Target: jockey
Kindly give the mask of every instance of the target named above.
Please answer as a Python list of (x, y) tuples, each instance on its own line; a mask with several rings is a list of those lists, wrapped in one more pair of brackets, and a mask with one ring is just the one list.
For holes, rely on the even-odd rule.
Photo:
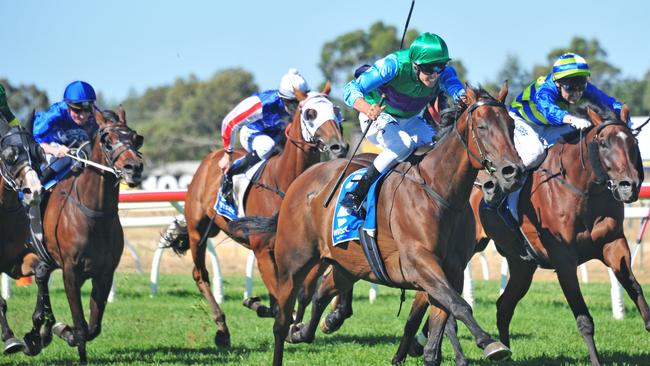
[[(229, 202), (233, 202), (232, 191), (232, 177), (245, 171), (262, 160), (266, 160), (272, 155), (275, 145), (283, 136), (284, 129), (296, 110), (298, 105), (294, 90), (299, 90), (305, 93), (309, 92), (308, 84), (296, 69), (291, 69), (281, 79), (279, 89), (256, 93), (240, 102), (222, 121), (221, 134), (225, 153), (218, 163), (223, 173), (222, 190), (223, 197)], [(233, 135), (241, 128), (240, 142), (248, 154), (234, 162), (231, 162), (231, 156), (234, 150), (234, 142)]]
[(546, 149), (554, 144), (559, 137), (572, 131), (585, 129), (591, 126), (591, 122), (587, 120), (570, 114), (567, 110), (571, 107), (579, 105), (587, 101), (619, 113), (623, 105), (612, 97), (608, 96), (587, 80), (590, 75), (590, 69), (585, 59), (574, 53), (565, 53), (559, 57), (554, 64), (550, 74), (540, 77), (528, 87), (512, 102), (509, 113), (515, 122), (514, 139), (515, 146), (526, 168), (535, 169), (544, 160)]
[(43, 172), (42, 181), (46, 182), (67, 168), (73, 161), (65, 155), (70, 152), (70, 146), (89, 141), (97, 127), (94, 117), (96, 94), (91, 85), (83, 81), (74, 81), (65, 88), (63, 100), (52, 105), (47, 111), (36, 113), (33, 129), (34, 137), (43, 149), (49, 166)]
[[(417, 37), (408, 49), (399, 50), (377, 61), (373, 65), (344, 87), (344, 102), (358, 111), (361, 128), (365, 130), (368, 123), (373, 123), (366, 136), (370, 142), (384, 149), (375, 159), (353, 191), (347, 193), (340, 205), (358, 212), (371, 184), (382, 174), (386, 172), (399, 162), (404, 160), (418, 147), (432, 142), (436, 131), (424, 120), (423, 111), (442, 91), (452, 97), (454, 101), (466, 103), (465, 91), (453, 67), (447, 64), (450, 60), (447, 46), (443, 39), (435, 34), (426, 32)], [(385, 105), (380, 105), (381, 94), (385, 95)]]

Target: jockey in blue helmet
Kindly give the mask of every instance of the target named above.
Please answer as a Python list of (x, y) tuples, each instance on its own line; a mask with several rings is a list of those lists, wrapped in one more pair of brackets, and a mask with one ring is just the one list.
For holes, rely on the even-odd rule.
[(70, 147), (89, 141), (97, 126), (94, 118), (96, 94), (92, 86), (85, 81), (74, 81), (67, 86), (64, 92), (63, 101), (53, 104), (47, 111), (36, 114), (33, 129), (34, 137), (46, 153), (46, 157), (50, 165), (43, 173), (42, 181), (46, 182), (49, 178), (62, 171), (71, 164), (71, 159), (65, 156), (70, 152)]

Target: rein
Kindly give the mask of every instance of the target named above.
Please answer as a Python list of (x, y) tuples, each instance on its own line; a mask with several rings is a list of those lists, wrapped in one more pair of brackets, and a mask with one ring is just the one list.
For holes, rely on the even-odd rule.
[[(473, 158), (479, 162), (483, 168), (491, 175), (496, 171), (494, 162), (490, 159), (488, 157), (481, 147), (481, 142), (475, 130), (476, 129), (474, 121), (472, 118), (472, 112), (482, 106), (494, 106), (506, 109), (504, 104), (495, 100), (487, 99), (489, 100), (481, 100), (474, 103), (467, 109), (465, 136), (461, 135), (456, 126), (454, 126), (454, 131), (456, 135), (461, 142), (471, 158)], [(478, 155), (471, 150), (468, 145), (470, 130), (472, 139), (478, 151)]]

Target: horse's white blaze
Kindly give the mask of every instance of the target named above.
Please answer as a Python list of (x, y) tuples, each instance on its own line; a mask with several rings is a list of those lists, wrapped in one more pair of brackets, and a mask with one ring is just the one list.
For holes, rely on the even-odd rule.
[(24, 193), (24, 201), (28, 204), (34, 199), (35, 195), (41, 194), (42, 186), (40, 180), (37, 173), (33, 169), (29, 168), (25, 168), (26, 170), (24, 177), (23, 187), (29, 188), (29, 193)]

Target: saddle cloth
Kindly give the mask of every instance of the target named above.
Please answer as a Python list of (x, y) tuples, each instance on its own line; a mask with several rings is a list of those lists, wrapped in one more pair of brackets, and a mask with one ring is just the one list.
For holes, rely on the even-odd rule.
[(229, 220), (233, 220), (239, 217), (245, 217), (244, 206), (244, 198), (252, 182), (256, 180), (263, 169), (261, 169), (267, 161), (260, 161), (245, 172), (244, 173), (233, 176), (233, 194), (234, 200), (233, 204), (228, 203), (222, 195), (221, 189), (219, 190), (214, 207), (215, 211)]

